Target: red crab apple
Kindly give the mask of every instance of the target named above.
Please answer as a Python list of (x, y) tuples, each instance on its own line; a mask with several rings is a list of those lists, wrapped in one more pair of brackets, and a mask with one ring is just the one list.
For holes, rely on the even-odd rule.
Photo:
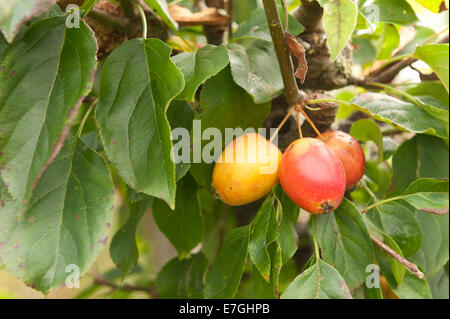
[(323, 142), (314, 138), (303, 138), (297, 140), (290, 144), (284, 153), (280, 164), (279, 173), (279, 179), (282, 187), (286, 193), (298, 206), (315, 215), (329, 213), (336, 209), (342, 201), (345, 191), (346, 181), (344, 167), (341, 161), (331, 149)]
[(328, 145), (333, 150), (343, 163), (346, 175), (346, 188), (349, 189), (353, 188), (363, 176), (365, 172), (365, 156), (362, 147), (354, 137), (342, 131), (328, 131), (322, 134), (322, 141)]

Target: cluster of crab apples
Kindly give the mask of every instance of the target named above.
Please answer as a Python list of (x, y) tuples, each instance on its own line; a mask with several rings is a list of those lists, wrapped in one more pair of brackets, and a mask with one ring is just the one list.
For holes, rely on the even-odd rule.
[[(283, 189), (290, 199), (303, 209), (313, 214), (324, 214), (334, 211), (342, 201), (346, 190), (354, 187), (365, 173), (365, 156), (360, 144), (349, 134), (339, 131), (327, 131), (317, 138), (300, 138), (291, 143), (283, 153), (272, 143), (260, 135), (253, 133), (243, 135), (237, 138), (224, 149), (214, 168), (212, 178), (215, 189), (222, 201), (231, 206), (241, 206), (257, 200), (268, 194), (279, 181)], [(257, 160), (247, 160), (252, 157)]]

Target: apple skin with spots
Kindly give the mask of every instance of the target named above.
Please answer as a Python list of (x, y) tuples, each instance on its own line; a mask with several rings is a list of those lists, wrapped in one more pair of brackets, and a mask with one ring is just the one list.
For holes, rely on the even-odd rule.
[(328, 145), (333, 150), (343, 163), (346, 175), (346, 188), (350, 190), (355, 187), (364, 174), (365, 173), (366, 165), (365, 155), (361, 146), (355, 138), (345, 132), (339, 131), (328, 131), (322, 134), (322, 141)]
[(342, 200), (345, 192), (346, 182), (344, 166), (341, 161), (329, 147), (323, 142), (314, 138), (303, 138), (294, 141), (288, 147), (284, 153), (281, 162), (279, 172), (279, 179), (282, 187), (291, 200), (301, 208), (315, 215), (329, 213), (333, 211), (338, 207)]
[(250, 133), (238, 137), (223, 150), (213, 170), (212, 179), (215, 190), (223, 202), (231, 206), (241, 206), (255, 201), (267, 195), (278, 182), (278, 174), (279, 164), (281, 160), (282, 154), (279, 148), (260, 135), (255, 133)]

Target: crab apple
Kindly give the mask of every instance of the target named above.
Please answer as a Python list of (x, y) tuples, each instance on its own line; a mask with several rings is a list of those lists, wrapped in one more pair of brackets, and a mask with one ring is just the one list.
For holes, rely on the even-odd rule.
[(290, 144), (284, 153), (281, 162), (279, 172), (279, 177), (281, 185), (286, 193), (298, 206), (314, 215), (319, 214), (325, 214), (331, 212), (337, 208), (341, 202), (345, 192), (346, 178), (343, 164), (333, 151), (323, 142), (314, 138), (303, 138), (295, 141)]
[(225, 148), (217, 161), (213, 171), (212, 178), (213, 184), (217, 193), (223, 202), (231, 206), (241, 206), (257, 200), (265, 196), (275, 186), (278, 181), (278, 170), (282, 155), (281, 151), (277, 147), (262, 136), (255, 133), (250, 133), (238, 137)]
[(342, 131), (328, 131), (322, 134), (322, 141), (324, 142), (333, 150), (343, 163), (346, 175), (346, 188), (349, 189), (353, 188), (363, 176), (365, 172), (365, 156), (362, 147), (354, 137)]

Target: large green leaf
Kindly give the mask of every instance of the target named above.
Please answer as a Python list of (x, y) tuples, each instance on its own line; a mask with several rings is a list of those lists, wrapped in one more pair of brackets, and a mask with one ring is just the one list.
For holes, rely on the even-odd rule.
[(397, 202), (391, 202), (377, 206), (367, 212), (366, 215), (375, 226), (381, 230), (395, 241), (405, 256), (408, 257), (416, 253), (422, 245), (422, 231), (414, 213), (414, 210), (404, 204)]
[(279, 211), (279, 215), (281, 215), (281, 219), (279, 227), (279, 235), (278, 242), (281, 250), (282, 258), (282, 264), (284, 264), (294, 255), (297, 250), (298, 246), (298, 235), (296, 229), (295, 229), (300, 211), (299, 207), (286, 195), (282, 188), (280, 184), (274, 187), (273, 193), (276, 197), (278, 204), (277, 208)]
[(284, 86), (279, 66), (274, 48), (271, 42), (260, 40), (248, 40), (237, 43), (233, 43), (228, 46), (228, 52), (230, 60), (232, 75), (235, 82), (249, 93), (257, 104), (270, 102), (274, 97), (280, 94)]
[(343, 277), (351, 290), (353, 290), (361, 285), (367, 276), (365, 270), (368, 265), (373, 263), (373, 246), (369, 236), (365, 222), (361, 214), (354, 204), (345, 199), (334, 213), (318, 216), (316, 220), (316, 226), (317, 236), (323, 260), (335, 268)]
[(177, 99), (183, 100), (187, 100), (194, 102), (196, 92), (200, 85), (204, 83), (208, 79), (215, 75), (228, 65), (229, 61), (226, 46), (216, 46), (208, 45), (196, 51), (180, 53), (173, 58), (174, 63), (177, 65), (184, 75), (186, 85), (182, 93), (177, 96)]
[(146, 4), (158, 14), (162, 19), (173, 31), (177, 31), (178, 30), (178, 26), (177, 22), (173, 20), (169, 13), (167, 2), (166, 0), (144, 0)]
[(111, 241), (110, 250), (110, 255), (112, 260), (119, 268), (123, 274), (128, 274), (134, 269), (138, 261), (139, 253), (136, 241), (136, 229), (143, 216), (151, 204), (152, 198), (150, 197), (143, 200), (138, 201), (129, 204), (129, 217), (125, 223), (116, 233)]
[(259, 271), (262, 277), (268, 282), (270, 282), (271, 266), (271, 260), (268, 249), (268, 246), (278, 239), (278, 223), (274, 206), (274, 198), (270, 195), (262, 205), (257, 214), (250, 227), (250, 235), (248, 247), (248, 251), (250, 259)]
[(383, 136), (381, 131), (379, 127), (376, 122), (370, 119), (362, 119), (353, 123), (350, 132), (352, 136), (361, 141), (366, 142), (371, 140), (377, 145), (378, 151), (378, 160), (374, 163), (379, 165), (383, 160)]
[(366, 17), (369, 16), (371, 17), (371, 22), (382, 22), (398, 24), (402, 25), (410, 23), (417, 21), (417, 17), (409, 3), (405, 0), (376, 0), (371, 4), (360, 9)]
[[(247, 92), (234, 83), (229, 66), (218, 74), (206, 82), (200, 96), (200, 105), (203, 111), (201, 115), (201, 127), (202, 131), (208, 128), (217, 128), (225, 137), (225, 128), (241, 128), (244, 130), (248, 128), (258, 128), (262, 126), (264, 120), (270, 112), (271, 103), (267, 103), (256, 105)], [(190, 171), (200, 185), (205, 188), (211, 188), (211, 177), (213, 164), (201, 163), (197, 164), (193, 164)], [(198, 139), (194, 139), (194, 151), (202, 146)], [(195, 126), (193, 136), (203, 134), (200, 132), (195, 132)]]
[(414, 181), (419, 178), (449, 178), (449, 149), (447, 144), (442, 140), (433, 136), (421, 135), (417, 135), (410, 140), (406, 141), (399, 147), (392, 160), (393, 168), (393, 173), (391, 195), (393, 196), (402, 194), (410, 185)]
[(380, 40), (380, 50), (377, 57), (378, 60), (390, 59), (395, 49), (399, 46), (400, 42), (400, 37), (399, 33), (397, 29), (394, 25), (389, 24), (385, 24), (384, 27), (384, 32), (383, 36)]
[(155, 221), (159, 228), (171, 242), (178, 252), (181, 258), (185, 257), (194, 247), (202, 241), (204, 232), (203, 219), (199, 202), (197, 185), (191, 176), (187, 175), (178, 183), (176, 201), (176, 206), (175, 210), (171, 210), (169, 206), (164, 201), (156, 199), (153, 201), (152, 211)]
[(417, 218), (423, 231), (423, 244), (419, 251), (414, 255), (412, 260), (421, 266), (424, 272), (428, 278), (432, 277), (441, 270), (444, 265), (448, 262), (449, 256), (449, 216), (440, 216), (432, 215), (422, 212), (417, 212)]
[(215, 263), (207, 276), (204, 288), (204, 297), (214, 299), (225, 299), (232, 298), (236, 293), (243, 273), (248, 251), (249, 229), (248, 225), (234, 229), (226, 238), (221, 250)]
[(266, 279), (262, 277), (261, 273), (254, 265), (253, 274), (253, 279), (254, 297), (258, 299), (268, 299), (277, 298), (279, 289), (279, 278), (282, 265), (282, 260), (281, 251), (280, 247), (276, 241), (268, 245), (267, 251), (270, 258), (270, 279), (267, 283)]
[[(0, 215), (2, 220), (0, 228), (1, 258), (9, 270), (28, 284), (41, 291), (46, 291), (65, 282), (66, 278), (78, 267), (79, 275), (83, 274), (95, 259), (107, 240), (107, 234), (110, 226), (111, 212), (114, 202), (114, 187), (110, 173), (104, 161), (97, 153), (85, 146), (82, 141), (72, 137), (66, 143), (57, 157), (42, 176), (33, 194), (27, 211), (16, 219), (16, 213), (13, 209), (10, 216)], [(3, 219), (6, 219), (7, 229), (3, 228)], [(12, 217), (15, 221), (13, 225), (8, 225)]]
[(401, 284), (394, 288), (393, 289), (396, 294), (402, 299), (431, 299), (432, 297), (430, 289), (426, 279), (420, 279), (410, 272), (406, 272), (403, 280)]
[[(174, 100), (170, 105), (167, 111), (167, 115), (169, 122), (171, 128), (176, 129), (184, 128), (189, 132), (192, 128), (193, 121), (195, 116), (194, 112), (191, 107), (186, 101)], [(176, 181), (178, 181), (187, 174), (190, 169), (191, 165), (190, 161), (186, 162), (180, 161), (182, 162), (176, 163)], [(184, 143), (181, 136), (178, 140), (172, 135), (174, 147), (178, 142)]]
[(175, 204), (175, 165), (171, 158), (172, 143), (170, 126), (166, 116), (166, 111), (171, 100), (181, 92), (184, 86), (183, 76), (170, 58), (171, 48), (158, 39), (135, 39), (124, 43), (109, 56), (103, 65), (100, 83), (100, 93), (96, 116), (101, 132), (102, 141), (107, 155), (124, 181), (138, 191), (165, 200), (173, 209)]
[(327, 41), (331, 56), (331, 60), (334, 61), (347, 44), (357, 24), (358, 9), (355, 3), (351, 0), (320, 0), (319, 2), (323, 5), (324, 11), (323, 20), (323, 24), (327, 37)]
[[(402, 282), (406, 272), (405, 267), (395, 259), (386, 253), (377, 246), (376, 245), (374, 250), (376, 259), (382, 273), (391, 287), (395, 287)], [(368, 226), (371, 234), (380, 240), (386, 245), (403, 257), (403, 253), (400, 248), (394, 240), (388, 235), (379, 229), (374, 226), (368, 219), (367, 222)]]
[(430, 45), (418, 46), (414, 55), (419, 59), (425, 62), (433, 69), (444, 85), (448, 93), (449, 90), (449, 44), (428, 44)]
[(337, 270), (322, 260), (319, 261), (306, 270), (293, 281), (285, 291), (281, 297), (283, 299), (351, 299), (352, 297), (345, 281), (338, 272)]
[(50, 9), (54, 5), (56, 4), (56, 0), (3, 0), (0, 6), (0, 30), (10, 42), (18, 32), (22, 25), (29, 20), (40, 15)]
[(65, 28), (65, 17), (55, 17), (42, 20), (28, 28), (25, 33), (6, 50), (0, 64), (0, 162), (2, 178), (8, 185), (8, 189), (13, 198), (21, 202), (28, 201), (31, 196), (32, 187), (52, 154), (59, 146), (58, 142), (68, 117), (73, 117), (84, 97), (91, 90), (96, 63), (96, 43), (92, 32), (82, 21), (79, 28)]
[(447, 110), (449, 107), (449, 94), (446, 90), (441, 81), (426, 81), (418, 84), (408, 89), (406, 92), (414, 96), (431, 96), (447, 106)]
[[(258, 39), (267, 41), (272, 43), (272, 40), (265, 12), (263, 8), (258, 8), (253, 10), (251, 15), (248, 20), (241, 23), (237, 29), (233, 34), (232, 40), (235, 41), (245, 39)], [(304, 31), (304, 28), (293, 16), (289, 15), (288, 18), (288, 25), (289, 33), (296, 36), (297, 35)], [(281, 18), (284, 23), (284, 11), (280, 11)]]
[(155, 283), (155, 287), (158, 294), (158, 298), (167, 299), (200, 299), (203, 295), (203, 280), (204, 274), (208, 265), (208, 259), (201, 253), (191, 256), (191, 258), (180, 261), (178, 258), (174, 258), (165, 265), (158, 274)]
[(437, 136), (448, 139), (448, 127), (441, 121), (430, 113), (431, 106), (424, 105), (420, 107), (414, 103), (403, 101), (391, 96), (375, 93), (366, 93), (357, 96), (350, 102), (361, 111), (368, 114), (376, 120), (383, 121), (407, 131), (419, 133), (423, 133)]

